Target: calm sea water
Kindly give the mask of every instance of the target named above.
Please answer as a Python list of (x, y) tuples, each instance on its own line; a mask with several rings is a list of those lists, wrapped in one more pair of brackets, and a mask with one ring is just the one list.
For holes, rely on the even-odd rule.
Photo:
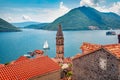
[[(47, 40), (50, 47), (50, 49), (47, 54), (47, 55), (51, 57), (55, 57), (56, 51), (56, 31), (50, 31), (40, 30), (28, 29), (24, 29), (23, 32), (4, 32), (0, 33), (0, 63), (4, 63), (9, 62), (16, 59), (20, 56), (27, 53), (28, 52), (33, 51), (37, 49), (43, 50), (43, 45), (46, 40)], [(115, 36), (106, 36), (106, 30), (96, 30), (94, 31), (64, 31), (64, 35), (65, 43), (64, 41), (65, 51), (65, 55), (66, 57), (70, 56), (74, 56), (76, 53), (80, 53), (82, 51), (79, 49), (83, 42), (87, 42), (99, 44), (105, 44), (116, 43), (118, 42), (116, 34)], [(117, 33), (120, 33), (120, 30), (116, 30)]]

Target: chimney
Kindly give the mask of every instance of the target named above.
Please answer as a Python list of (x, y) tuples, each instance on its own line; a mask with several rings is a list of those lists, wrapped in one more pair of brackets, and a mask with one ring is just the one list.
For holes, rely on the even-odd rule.
[(120, 43), (120, 34), (118, 34), (118, 43)]

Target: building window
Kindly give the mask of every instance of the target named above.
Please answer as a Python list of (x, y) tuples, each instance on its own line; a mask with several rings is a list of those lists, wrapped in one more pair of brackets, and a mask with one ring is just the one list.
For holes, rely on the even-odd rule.
[(99, 58), (99, 65), (102, 70), (106, 70), (107, 68), (107, 60), (103, 58)]

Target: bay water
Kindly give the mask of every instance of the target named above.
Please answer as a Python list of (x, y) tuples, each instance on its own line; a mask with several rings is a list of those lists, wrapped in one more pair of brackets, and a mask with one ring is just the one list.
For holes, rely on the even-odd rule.
[[(0, 35), (0, 63), (6, 63), (16, 59), (21, 56), (29, 52), (36, 50), (36, 49), (43, 50), (43, 45), (46, 40), (47, 40), (50, 47), (50, 48), (46, 54), (47, 55), (50, 57), (55, 57), (56, 53), (56, 31), (39, 30), (33, 29), (23, 29), (23, 31), (21, 32), (1, 32)], [(111, 36), (106, 36), (106, 32), (109, 30), (89, 30), (85, 31), (63, 31), (64, 35), (64, 50), (65, 57), (69, 57), (73, 56), (78, 53), (81, 53), (80, 47), (84, 41), (85, 42), (86, 42), (98, 44), (111, 44), (118, 43), (118, 40), (117, 35)], [(120, 30), (115, 30), (115, 31), (117, 34), (120, 33)]]

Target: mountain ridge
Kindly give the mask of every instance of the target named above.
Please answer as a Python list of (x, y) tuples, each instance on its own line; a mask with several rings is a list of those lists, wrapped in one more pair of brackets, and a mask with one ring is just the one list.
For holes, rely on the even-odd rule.
[(24, 26), (24, 28), (28, 28), (35, 29), (40, 29), (45, 28), (43, 27), (49, 24), (50, 23), (41, 23), (37, 24), (33, 24), (26, 26)]
[(22, 28), (26, 26), (32, 25), (35, 24), (33, 25), (38, 24), (41, 22), (30, 21), (26, 21), (28, 22), (22, 22), (10, 23), (13, 25), (17, 27), (21, 27)]
[(64, 15), (58, 18), (48, 25), (44, 26), (43, 29), (46, 30), (57, 30), (58, 25), (59, 23), (62, 24), (63, 28), (62, 26), (63, 30), (93, 30), (96, 29), (94, 30), (98, 29), (97, 30), (101, 29), (99, 30), (115, 29), (120, 29), (120, 16), (114, 13), (110, 12), (111, 13), (100, 12), (93, 8), (89, 7), (87, 7), (83, 6), (83, 7), (74, 8)]
[(0, 19), (0, 32), (15, 32), (22, 31), (20, 29), (14, 26), (8, 22), (4, 20), (1, 18)]

